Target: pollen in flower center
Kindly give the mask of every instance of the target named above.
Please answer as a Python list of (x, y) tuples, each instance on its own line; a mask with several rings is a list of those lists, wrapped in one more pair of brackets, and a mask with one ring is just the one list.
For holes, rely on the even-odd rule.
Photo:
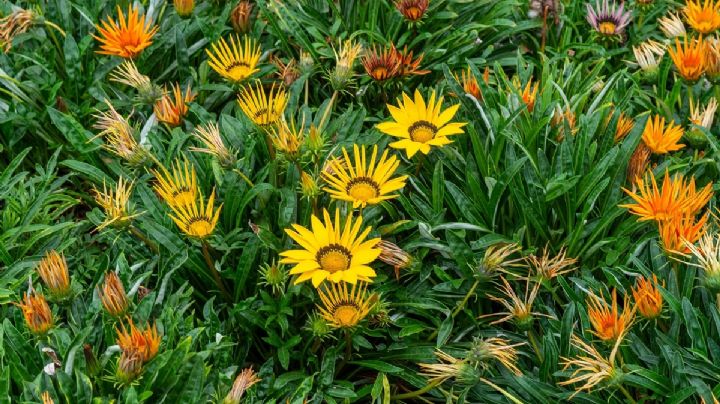
[(186, 187), (181, 187), (176, 190), (172, 195), (173, 199), (173, 205), (183, 206), (194, 203), (194, 196), (190, 189)]
[(213, 227), (211, 223), (205, 218), (192, 218), (188, 224), (188, 234), (195, 236), (202, 237), (209, 235), (213, 231)]
[(348, 194), (353, 198), (360, 201), (366, 202), (371, 199), (377, 197), (379, 194), (379, 186), (375, 181), (367, 177), (359, 177), (351, 180), (348, 184), (346, 190)]
[(322, 269), (332, 273), (339, 271), (343, 271), (349, 268), (352, 256), (351, 255), (347, 248), (337, 244), (332, 244), (322, 248), (318, 252), (316, 258)]
[(237, 74), (238, 75), (249, 75), (250, 71), (249, 65), (242, 61), (235, 61), (227, 66), (226, 70), (229, 74), (233, 75)]
[(422, 120), (414, 123), (410, 126), (408, 130), (410, 139), (416, 142), (425, 143), (433, 139), (437, 131), (437, 127), (431, 123), (427, 121)]
[(333, 316), (338, 323), (342, 326), (350, 326), (355, 324), (359, 311), (357, 307), (353, 304), (349, 303), (345, 303), (339, 306), (333, 311)]
[(599, 32), (605, 35), (611, 35), (615, 34), (616, 30), (616, 26), (617, 27), (615, 23), (611, 21), (604, 21), (599, 24)]

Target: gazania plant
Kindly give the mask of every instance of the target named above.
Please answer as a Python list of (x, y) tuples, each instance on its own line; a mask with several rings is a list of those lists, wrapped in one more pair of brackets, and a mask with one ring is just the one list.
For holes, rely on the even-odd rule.
[(174, 1), (86, 2), (9, 0), (0, 5), (0, 403), (285, 403), (716, 403), (720, 393), (720, 258), (718, 101), (720, 78), (720, 0), (552, 0)]

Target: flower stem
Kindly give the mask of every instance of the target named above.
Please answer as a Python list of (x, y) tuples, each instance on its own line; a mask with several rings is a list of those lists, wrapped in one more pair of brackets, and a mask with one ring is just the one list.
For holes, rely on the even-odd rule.
[(542, 356), (535, 337), (534, 331), (532, 329), (527, 331), (528, 338), (538, 358), (541, 363), (543, 362), (543, 356)]
[[(463, 299), (453, 312), (450, 317), (455, 318), (465, 306), (469, 299), (472, 294), (474, 293), (480, 282), (479, 280), (475, 280), (475, 281)], [(436, 337), (438, 333), (437, 329), (428, 337), (427, 341), (430, 341)]]
[(130, 233), (132, 234), (140, 240), (145, 243), (150, 250), (157, 254), (159, 251), (157, 244), (150, 240), (147, 236), (134, 226), (130, 226), (129, 229)]
[(629, 403), (636, 404), (636, 400), (634, 400), (634, 399), (624, 386), (620, 385), (619, 384), (619, 388), (628, 400)]
[(319, 121), (318, 130), (320, 131), (322, 130), (325, 123), (329, 117), (331, 111), (333, 107), (335, 101), (338, 95), (338, 91), (336, 90), (335, 90), (329, 103), (328, 104), (326, 109), (322, 117), (320, 123)]
[(238, 169), (233, 169), (233, 171), (237, 173), (250, 187), (254, 187), (254, 183), (243, 173)]
[(430, 391), (442, 383), (443, 379), (439, 377), (439, 379), (434, 380), (428, 384), (424, 387), (418, 390), (406, 393), (395, 395), (390, 397), (391, 401), (394, 400), (399, 400), (413, 398), (417, 397)]
[(205, 261), (210, 271), (219, 290), (223, 296), (228, 302), (232, 302), (232, 298), (230, 294), (224, 285), (220, 276), (220, 275), (215, 267), (214, 262), (210, 254), (209, 249), (209, 245), (204, 239), (202, 242), (202, 250)]
[(350, 331), (346, 329), (344, 337), (345, 337), (345, 349), (344, 356), (342, 361), (336, 369), (335, 373), (336, 377), (339, 373), (350, 360), (352, 355), (352, 337)]

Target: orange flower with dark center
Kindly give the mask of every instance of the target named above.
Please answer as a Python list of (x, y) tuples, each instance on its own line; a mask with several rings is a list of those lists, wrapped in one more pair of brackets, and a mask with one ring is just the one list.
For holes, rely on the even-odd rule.
[(658, 288), (659, 283), (655, 274), (652, 275), (652, 280), (642, 277), (638, 279), (636, 287), (632, 289), (632, 292), (636, 307), (642, 316), (649, 319), (657, 318), (662, 313), (663, 299)]
[(414, 61), (413, 58), (413, 51), (408, 51), (407, 46), (403, 47), (403, 51), (400, 51), (393, 46), (392, 48), (396, 54), (396, 58), (400, 60), (400, 66), (398, 70), (398, 76), (420, 75), (424, 75), (430, 73), (430, 70), (420, 70), (420, 64), (423, 59), (424, 55), (420, 54)]
[(612, 290), (612, 303), (609, 305), (604, 299), (601, 293), (600, 297), (592, 293), (589, 294), (587, 302), (588, 308), (588, 316), (593, 328), (593, 333), (603, 341), (613, 342), (622, 336), (631, 325), (634, 318), (635, 311), (629, 307), (629, 299), (625, 296), (623, 312), (619, 314), (616, 289)]
[(188, 111), (188, 106), (186, 105), (195, 99), (196, 94), (192, 93), (191, 88), (189, 84), (184, 95), (179, 85), (177, 83), (172, 86), (172, 95), (166, 92), (154, 105), (154, 111), (158, 121), (163, 122), (172, 127), (179, 126)]
[(691, 250), (687, 247), (686, 242), (692, 244), (698, 241), (706, 232), (706, 223), (709, 215), (705, 214), (696, 222), (695, 215), (686, 213), (680, 213), (669, 220), (665, 221), (659, 223), (659, 233), (662, 246), (666, 253), (673, 255), (687, 254)]
[(675, 38), (675, 47), (669, 46), (668, 52), (679, 74), (686, 80), (693, 82), (700, 78), (707, 68), (707, 47), (702, 38), (694, 39), (689, 42), (686, 36), (681, 44), (679, 39)]
[(155, 323), (151, 327), (148, 323), (143, 330), (138, 329), (133, 322), (131, 318), (128, 317), (129, 331), (121, 321), (120, 328), (116, 328), (116, 332), (118, 337), (117, 342), (121, 349), (125, 353), (136, 353), (141, 361), (145, 363), (154, 358), (158, 351), (161, 339), (159, 335)]
[(29, 294), (24, 292), (23, 301), (14, 304), (22, 310), (26, 324), (31, 332), (37, 335), (43, 335), (53, 327), (54, 323), (52, 313), (45, 298), (42, 294), (38, 294), (34, 289)]
[(396, 9), (410, 22), (415, 22), (421, 19), (424, 15), (429, 5), (429, 0), (396, 0), (395, 5)]
[(140, 15), (137, 8), (128, 6), (127, 19), (118, 5), (118, 21), (117, 22), (109, 16), (106, 21), (101, 22), (102, 26), (95, 25), (100, 35), (93, 37), (101, 43), (99, 54), (113, 55), (125, 58), (133, 58), (140, 54), (143, 50), (152, 44), (152, 38), (158, 30), (158, 25), (153, 26), (146, 19), (144, 15)]
[(368, 75), (376, 81), (384, 81), (397, 76), (402, 62), (398, 57), (398, 54), (394, 46), (383, 50), (378, 49), (373, 46), (365, 55), (362, 60), (362, 63)]

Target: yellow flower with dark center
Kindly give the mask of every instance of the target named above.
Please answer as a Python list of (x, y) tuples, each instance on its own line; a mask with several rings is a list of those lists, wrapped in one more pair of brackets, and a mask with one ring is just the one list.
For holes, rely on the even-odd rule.
[(622, 111), (619, 116), (616, 124), (616, 128), (614, 137), (614, 141), (618, 142), (628, 135), (630, 131), (634, 128), (634, 121), (631, 117), (627, 117)]
[(670, 219), (662, 222), (658, 224), (661, 243), (665, 252), (671, 255), (676, 254), (687, 254), (691, 250), (687, 247), (686, 242), (692, 244), (698, 241), (706, 232), (706, 223), (708, 218), (708, 214), (703, 215), (697, 222), (693, 214), (679, 212)]
[(334, 328), (352, 328), (359, 324), (368, 314), (375, 304), (375, 295), (370, 296), (367, 291), (367, 283), (362, 282), (353, 285), (349, 292), (347, 283), (337, 284), (331, 283), (323, 289), (318, 289), (318, 293), (323, 306), (316, 305), (322, 317)]
[(652, 281), (643, 277), (638, 278), (636, 287), (632, 289), (633, 296), (637, 310), (644, 318), (653, 319), (661, 315), (663, 304), (663, 299), (658, 288), (659, 283), (655, 274), (653, 274)]
[(248, 37), (244, 37), (244, 42), (241, 44), (239, 37), (230, 35), (229, 45), (223, 38), (211, 45), (212, 49), (205, 49), (209, 59), (208, 63), (210, 67), (227, 80), (237, 83), (246, 79), (259, 70), (256, 67), (261, 55), (260, 47), (255, 41)]
[(140, 360), (145, 363), (155, 357), (158, 352), (161, 339), (158, 333), (156, 324), (150, 325), (148, 324), (141, 330), (137, 328), (132, 319), (128, 317), (129, 331), (125, 326), (123, 322), (120, 323), (120, 329), (116, 327), (117, 339), (117, 343), (123, 352), (128, 352), (137, 353)]
[(592, 293), (589, 294), (587, 303), (588, 307), (588, 316), (593, 328), (592, 332), (602, 340), (607, 341), (614, 342), (622, 336), (632, 324), (635, 313), (634, 309), (631, 309), (627, 295), (625, 298), (623, 312), (619, 313), (618, 309), (617, 294), (615, 289), (612, 290), (612, 301), (611, 306), (607, 303), (602, 295), (599, 297)]
[(395, 5), (396, 9), (410, 22), (415, 22), (421, 19), (424, 15), (429, 5), (429, 0), (396, 0)]
[(369, 50), (362, 59), (362, 63), (368, 75), (376, 81), (384, 81), (397, 76), (402, 61), (397, 58), (397, 54), (393, 45), (392, 47), (381, 50), (374, 47)]
[(288, 102), (288, 97), (285, 91), (281, 88), (276, 89), (274, 84), (268, 95), (261, 85), (257, 84), (254, 89), (251, 85), (244, 88), (238, 98), (238, 103), (241, 109), (250, 120), (257, 125), (264, 128), (276, 124), (281, 120)]
[(684, 130), (681, 125), (677, 125), (671, 120), (666, 127), (665, 123), (665, 119), (656, 114), (654, 119), (648, 119), (642, 135), (642, 139), (646, 146), (655, 154), (665, 154), (682, 149), (686, 145), (678, 143), (684, 134)]
[(197, 178), (194, 166), (186, 159), (182, 161), (176, 160), (172, 167), (172, 172), (161, 166), (161, 171), (151, 170), (157, 181), (154, 187), (155, 190), (170, 207), (183, 206), (193, 204), (197, 196)]
[(25, 322), (31, 332), (37, 335), (44, 335), (53, 327), (54, 321), (52, 313), (44, 296), (33, 290), (29, 293), (24, 293), (23, 297), (23, 301), (14, 304), (22, 310)]
[(693, 82), (700, 78), (707, 68), (707, 47), (702, 38), (694, 39), (689, 42), (686, 36), (681, 44), (679, 39), (675, 38), (675, 47), (669, 46), (668, 52), (677, 70), (681, 77), (688, 81)]
[(366, 239), (371, 230), (370, 226), (361, 232), (362, 222), (362, 216), (353, 221), (353, 214), (348, 215), (344, 224), (341, 223), (339, 209), (336, 209), (334, 223), (326, 209), (323, 213), (324, 223), (315, 215), (311, 216), (312, 230), (296, 224), (292, 224), (292, 229), (286, 229), (286, 233), (303, 248), (302, 249), (285, 251), (280, 254), (283, 258), (279, 263), (296, 265), (290, 271), (291, 275), (299, 274), (296, 284), (312, 279), (313, 286), (317, 287), (326, 280), (336, 283), (345, 282), (355, 284), (358, 280), (368, 282), (377, 275), (369, 265), (380, 255), (381, 251), (377, 246), (380, 238)]
[(716, 2), (712, 0), (686, 0), (686, 4), (683, 10), (688, 23), (693, 29), (702, 34), (708, 34), (720, 28), (720, 2)]
[(205, 201), (201, 193), (198, 192), (199, 196), (199, 200), (193, 200), (190, 204), (170, 206), (174, 214), (169, 216), (175, 222), (182, 232), (189, 236), (194, 238), (203, 239), (212, 234), (217, 224), (222, 207), (222, 204), (215, 210), (214, 206), (215, 202), (215, 191), (214, 188), (207, 203)]
[(71, 289), (69, 273), (66, 261), (63, 255), (58, 254), (56, 250), (49, 250), (39, 263), (37, 269), (38, 273), (46, 286), (51, 296), (60, 299), (67, 297), (70, 293)]
[(105, 273), (105, 275), (102, 287), (98, 287), (97, 290), (101, 303), (108, 314), (114, 317), (119, 317), (126, 313), (129, 305), (129, 301), (122, 282), (116, 273), (112, 272)]
[(649, 172), (649, 181), (642, 178), (636, 178), (636, 185), (640, 194), (631, 191), (624, 188), (622, 189), (636, 202), (619, 206), (629, 209), (631, 213), (639, 216), (639, 221), (653, 220), (660, 221), (670, 220), (682, 213), (694, 215), (705, 206), (712, 196), (712, 183), (707, 184), (703, 189), (698, 192), (695, 185), (695, 180), (691, 177), (690, 181), (686, 182), (681, 174), (677, 174), (672, 180), (666, 170), (662, 186), (659, 188), (653, 173)]
[(433, 90), (427, 105), (420, 92), (416, 90), (414, 101), (403, 91), (403, 101), (398, 100), (399, 106), (386, 105), (395, 121), (384, 122), (377, 125), (378, 130), (391, 136), (402, 139), (393, 143), (389, 146), (398, 149), (405, 149), (409, 159), (419, 151), (424, 154), (428, 154), (433, 147), (443, 147), (452, 142), (448, 136), (465, 133), (462, 128), (467, 123), (450, 122), (458, 111), (459, 104), (454, 105), (442, 111), (443, 96), (436, 103), (436, 95)]
[(379, 160), (377, 160), (377, 145), (373, 146), (372, 153), (368, 161), (365, 146), (353, 145), (354, 160), (349, 156), (346, 149), (342, 148), (345, 163), (338, 163), (335, 159), (330, 162), (333, 174), (322, 173), (323, 177), (330, 187), (323, 188), (334, 199), (352, 202), (353, 208), (364, 207), (369, 204), (373, 205), (399, 196), (391, 193), (404, 187), (407, 176), (402, 176), (391, 178), (399, 166), (399, 160), (394, 156), (388, 158), (388, 150), (385, 150)]
[(186, 115), (188, 111), (188, 104), (194, 100), (196, 96), (192, 91), (189, 84), (184, 95), (183, 94), (179, 84), (175, 83), (172, 87), (172, 96), (165, 88), (165, 93), (154, 105), (154, 113), (159, 121), (167, 124), (172, 127), (179, 126)]
[(108, 226), (112, 226), (123, 227), (139, 214), (131, 214), (129, 211), (129, 202), (132, 192), (133, 186), (133, 182), (127, 182), (120, 176), (115, 192), (111, 188), (107, 188), (104, 182), (102, 192), (94, 187), (95, 200), (105, 213), (105, 219), (98, 227), (98, 231)]
[(146, 19), (144, 15), (140, 15), (138, 8), (128, 6), (128, 12), (127, 19), (118, 5), (118, 22), (108, 16), (107, 21), (102, 21), (102, 26), (96, 25), (100, 36), (93, 35), (93, 37), (101, 43), (101, 50), (96, 53), (108, 55), (113, 55), (125, 58), (133, 58), (140, 54), (143, 50), (152, 44), (152, 38), (158, 30), (158, 25), (154, 26)]

